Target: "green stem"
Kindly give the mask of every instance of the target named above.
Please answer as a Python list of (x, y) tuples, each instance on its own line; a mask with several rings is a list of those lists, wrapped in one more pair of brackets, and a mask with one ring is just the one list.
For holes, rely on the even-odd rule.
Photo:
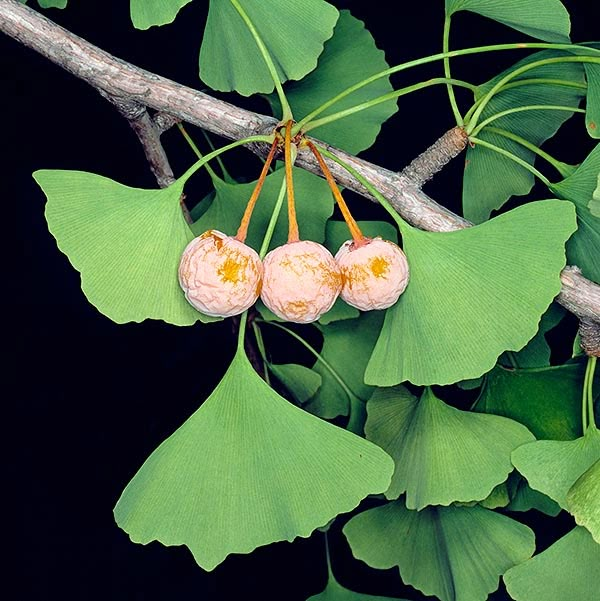
[(475, 136), (485, 127), (490, 123), (507, 115), (524, 111), (539, 110), (548, 110), (570, 112), (577, 112), (585, 114), (585, 110), (579, 108), (560, 105), (528, 105), (524, 106), (520, 106), (505, 110), (495, 114), (480, 122), (472, 131), (472, 135)]
[(354, 398), (361, 402), (355, 394), (350, 389), (338, 373), (322, 356), (316, 349), (300, 336), (288, 328), (277, 322), (271, 321), (262, 321), (262, 322), (278, 328), (286, 332), (306, 348), (325, 368), (337, 382), (347, 396), (350, 402), (352, 403), (352, 399)]
[(508, 82), (521, 74), (538, 67), (552, 64), (569, 63), (589, 63), (600, 64), (600, 58), (588, 56), (566, 56), (564, 57), (550, 58), (533, 62), (514, 70), (499, 80), (486, 94), (473, 114), (466, 128), (466, 132), (470, 135), (476, 127), (483, 111), (494, 95)]
[(470, 137), (469, 140), (474, 143), (498, 153), (509, 158), (529, 171), (543, 182), (548, 188), (551, 184), (550, 181), (538, 170), (524, 160), (510, 152), (504, 149), (494, 145), (488, 142), (474, 137)]
[(260, 258), (263, 259), (267, 253), (283, 204), (285, 199), (287, 186), (285, 176), (282, 181), (275, 206), (266, 230), (259, 253)]
[(255, 135), (235, 141), (212, 152), (206, 155), (201, 159), (192, 165), (177, 181), (185, 183), (196, 171), (202, 167), (209, 161), (215, 158), (221, 154), (239, 146), (255, 142), (259, 142), (272, 143), (273, 139), (273, 135)]
[(588, 356), (588, 362), (586, 368), (586, 378), (584, 381), (584, 386), (586, 389), (588, 414), (588, 426), (596, 427), (594, 411), (593, 392), (593, 383), (597, 359), (595, 356)]
[(600, 54), (600, 50), (583, 46), (568, 44), (536, 43), (517, 43), (482, 46), (444, 52), (406, 62), (387, 69), (373, 75), (349, 87), (316, 108), (297, 123), (292, 131), (292, 136), (297, 133), (309, 122), (333, 105), (352, 93), (380, 79), (408, 69), (444, 59), (481, 53), (520, 49), (549, 49), (566, 50), (581, 49), (594, 54)]
[(255, 321), (252, 322), (252, 327), (258, 349), (261, 356), (263, 362), (264, 372), (264, 377), (266, 382), (270, 385), (270, 376), (268, 366), (268, 361), (267, 357), (266, 350), (260, 329)]
[[(222, 173), (223, 177), (226, 181), (233, 182), (235, 181), (230, 174), (226, 168), (220, 156), (216, 158), (216, 160)], [(202, 129), (201, 131), (203, 135), (211, 150), (214, 151), (215, 149), (214, 143), (206, 130)]]
[(549, 163), (560, 173), (563, 178), (565, 178), (570, 174), (564, 169), (564, 165), (549, 154), (527, 140), (511, 132), (495, 127), (489, 127), (486, 131), (493, 133), (514, 141), (526, 148), (537, 155), (544, 159)]
[[(185, 129), (183, 125), (179, 122), (177, 126), (182, 135), (199, 160), (203, 158), (202, 154), (194, 142)], [(219, 179), (217, 175), (207, 161), (204, 165), (204, 167), (211, 178), (211, 180)]]
[[(583, 83), (550, 78), (529, 78), (505, 84), (498, 92), (503, 92), (510, 89), (530, 85), (552, 85), (573, 88), (581, 90), (587, 90), (587, 85)], [(468, 110), (464, 118), (465, 122), (469, 122), (472, 115), (482, 101), (485, 96), (481, 96)]]
[(240, 318), (238, 334), (237, 349), (236, 354), (241, 353), (245, 355), (244, 343), (245, 339), (245, 331), (247, 322), (248, 312), (247, 310), (241, 314)]
[(274, 63), (271, 56), (254, 25), (245, 11), (237, 0), (230, 0), (244, 21), (255, 41), (260, 51), (268, 69), (275, 86), (283, 112), (281, 119), (282, 123), (293, 119), (291, 108), (286, 97)]
[(410, 93), (435, 85), (452, 83), (454, 85), (474, 90), (477, 86), (461, 80), (443, 78), (435, 78), (409, 86), (394, 91), (346, 109), (307, 123), (302, 130), (306, 132), (315, 128), (370, 108), (377, 105)]
[[(462, 127), (464, 124), (463, 118), (458, 107), (452, 84), (447, 84), (447, 88), (450, 104), (458, 127)], [(443, 52), (448, 54), (449, 50), (450, 27), (451, 23), (451, 16), (449, 15), (445, 17), (443, 36)], [(443, 58), (444, 74), (449, 81), (451, 79), (450, 60), (448, 56)]]
[(328, 578), (329, 582), (338, 583), (333, 573), (331, 561), (331, 557), (328, 536), (328, 532), (324, 532), (325, 549), (326, 561), (328, 574)]
[(340, 165), (370, 192), (395, 221), (401, 231), (405, 228), (410, 227), (400, 216), (389, 202), (365, 177), (344, 161), (329, 151), (325, 148), (315, 144), (321, 154), (329, 158)]

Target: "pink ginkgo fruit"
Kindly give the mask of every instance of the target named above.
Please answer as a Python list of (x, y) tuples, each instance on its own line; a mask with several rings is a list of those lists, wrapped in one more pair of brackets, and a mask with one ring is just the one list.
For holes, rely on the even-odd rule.
[(365, 239), (363, 243), (357, 244), (351, 240), (344, 243), (340, 248), (335, 257), (341, 271), (343, 279), (343, 285), (341, 296), (345, 302), (363, 311), (388, 308), (394, 304), (407, 287), (409, 279), (409, 266), (405, 255), (401, 248), (392, 242), (377, 238), (372, 239)]
[(209, 230), (190, 242), (183, 252), (178, 271), (179, 281), (187, 300), (199, 311), (210, 316), (228, 317), (240, 314), (255, 303), (260, 293), (263, 270), (262, 263), (256, 251), (237, 239), (216, 230)]
[(342, 279), (339, 267), (330, 252), (322, 245), (312, 241), (290, 242), (271, 251), (266, 255), (263, 262), (264, 270), (261, 298), (264, 303), (275, 315), (287, 321), (299, 323), (309, 323), (317, 320), (332, 307), (342, 287)]

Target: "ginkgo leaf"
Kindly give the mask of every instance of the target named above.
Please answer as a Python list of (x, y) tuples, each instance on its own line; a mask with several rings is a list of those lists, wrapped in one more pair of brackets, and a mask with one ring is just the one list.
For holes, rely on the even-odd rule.
[(81, 287), (89, 301), (102, 313), (117, 323), (140, 322), (146, 319), (160, 319), (176, 325), (190, 325), (199, 320), (207, 322), (220, 319), (204, 316), (189, 305), (179, 285), (177, 273), (181, 254), (193, 236), (183, 217), (179, 202), (185, 181), (179, 180), (165, 189), (148, 190), (131, 188), (95, 174), (74, 171), (42, 170), (34, 173), (33, 177), (47, 195), (46, 217), (50, 231), (56, 239), (58, 247), (67, 255), (74, 268), (81, 272)]
[(447, 405), (436, 397), (428, 387), (419, 400), (404, 387), (378, 388), (367, 404), (367, 419), (365, 430), (367, 438), (388, 452), (395, 461), (396, 466), (390, 487), (385, 494), (388, 499), (395, 499), (406, 492), (406, 507), (419, 510), (429, 505), (447, 505), (456, 501), (479, 501), (487, 498), (495, 487), (506, 480), (513, 468), (509, 456), (516, 447), (535, 439), (523, 425), (506, 418), (463, 411)]
[(472, 0), (445, 0), (446, 14), (451, 15), (461, 10), (471, 11), (499, 22), (533, 37), (550, 42), (563, 42), (568, 43), (570, 39), (570, 20), (568, 12), (560, 0), (529, 0), (525, 3), (521, 0)]
[[(342, 91), (371, 76), (388, 68), (383, 51), (378, 49), (372, 36), (360, 20), (351, 15), (349, 11), (343, 10), (335, 27), (334, 34), (326, 43), (315, 70), (298, 82), (291, 82), (285, 86), (286, 96), (296, 118), (303, 117)], [(354, 154), (366, 149), (374, 143), (382, 124), (398, 110), (396, 100), (391, 100), (315, 129), (318, 138)], [(349, 95), (322, 113), (320, 118), (368, 101), (393, 91), (389, 78), (380, 78), (375, 82)], [(271, 95), (269, 99), (276, 109), (276, 115), (280, 109), (277, 96)]]
[(581, 434), (581, 393), (586, 365), (580, 361), (559, 366), (531, 369), (507, 369), (497, 366), (487, 376), (485, 385), (475, 407), (477, 411), (509, 417), (527, 426), (538, 439), (572, 440)]
[(527, 527), (505, 516), (480, 507), (429, 507), (417, 512), (408, 510), (399, 500), (364, 512), (351, 519), (343, 529), (355, 557), (378, 569), (398, 567), (403, 581), (422, 591), (426, 595), (434, 595), (443, 601), (484, 601), (498, 586), (500, 576), (510, 568), (528, 559), (535, 552), (534, 533)]
[(592, 199), (589, 204), (589, 209), (592, 214), (600, 219), (600, 172), (598, 178), (598, 184), (592, 195)]
[(600, 458), (600, 431), (592, 425), (586, 431), (584, 436), (572, 441), (539, 440), (519, 447), (512, 454), (512, 461), (517, 470), (525, 477), (531, 487), (544, 493), (554, 500), (563, 508), (567, 508), (567, 493), (576, 480)]
[(321, 593), (314, 595), (308, 598), (307, 601), (407, 601), (401, 599), (355, 592), (341, 585), (331, 576), (326, 587)]
[(289, 391), (298, 403), (302, 404), (315, 395), (322, 383), (322, 379), (320, 375), (310, 368), (297, 364), (269, 364), (269, 369), (277, 378)]
[(43, 8), (57, 8), (62, 9), (67, 6), (68, 0), (38, 0), (39, 6)]
[(576, 522), (590, 531), (595, 541), (600, 545), (600, 459), (582, 474), (569, 490), (566, 497), (567, 509), (575, 518)]
[[(355, 396), (366, 401), (374, 387), (364, 384), (364, 372), (381, 328), (383, 320), (383, 313), (376, 311), (362, 313), (358, 320), (342, 321), (319, 327), (324, 339), (321, 355)], [(318, 360), (312, 369), (322, 377), (322, 385), (314, 397), (305, 405), (305, 409), (323, 418), (330, 419), (340, 415), (348, 415), (350, 402), (347, 394), (333, 374)]]
[(187, 545), (203, 569), (211, 570), (232, 553), (248, 553), (257, 547), (279, 541), (305, 537), (337, 515), (352, 510), (367, 495), (382, 492), (388, 487), (394, 463), (384, 451), (367, 441), (315, 417), (283, 399), (258, 376), (242, 351), (238, 350), (231, 365), (219, 385), (197, 411), (149, 457), (125, 489), (115, 508), (116, 521), (130, 536), (133, 541), (144, 544), (157, 540), (166, 545)]
[(419, 385), (446, 384), (477, 377), (490, 370), (503, 351), (521, 349), (536, 333), (540, 318), (560, 289), (560, 272), (566, 263), (564, 245), (576, 227), (573, 204), (553, 200), (529, 203), (475, 227), (444, 233), (425, 232), (403, 225), (403, 241), (411, 272), (408, 287), (394, 306), (387, 310), (384, 325), (365, 374), (366, 383), (382, 386), (391, 386), (407, 380)]
[(132, 22), (135, 28), (143, 30), (147, 29), (153, 26), (158, 26), (170, 23), (174, 21), (180, 9), (192, 0), (130, 0), (130, 13)]
[[(550, 516), (554, 517), (560, 513), (561, 507), (554, 501), (544, 494), (531, 488), (525, 480), (517, 474), (518, 478), (516, 487), (511, 493), (511, 501), (507, 507), (508, 511), (525, 512), (533, 509)], [(510, 480), (515, 473), (513, 473), (509, 479)]]
[[(301, 238), (320, 242), (324, 241), (326, 223), (333, 211), (333, 201), (329, 187), (325, 180), (300, 168), (294, 168), (293, 173), (297, 218), (300, 225)], [(216, 177), (212, 179), (216, 195), (206, 212), (191, 227), (196, 236), (210, 229), (217, 229), (229, 235), (235, 235), (256, 182), (242, 183), (228, 183)], [(257, 251), (260, 247), (268, 224), (275, 206), (284, 175), (284, 169), (278, 169), (266, 178), (250, 222), (246, 243)], [(287, 242), (288, 230), (287, 212), (282, 210), (269, 247), (273, 249)]]
[[(500, 208), (511, 196), (529, 194), (535, 182), (535, 178), (529, 170), (507, 157), (481, 145), (467, 148), (463, 181), (463, 211), (466, 218), (477, 223), (487, 220), (492, 211)], [(529, 105), (558, 105), (576, 109), (586, 93), (583, 64), (566, 62), (539, 66), (525, 72), (511, 80), (512, 87), (502, 90), (494, 95), (481, 115), (480, 122), (506, 110)], [(477, 137), (512, 153), (530, 164), (534, 163), (536, 156), (533, 152), (510, 137), (516, 135), (538, 147), (554, 135), (564, 122), (574, 114), (570, 111), (546, 110), (538, 109), (511, 113), (494, 120), (479, 133)], [(553, 51), (542, 51), (527, 57), (478, 87), (475, 96), (479, 100), (506, 75), (526, 65), (542, 60), (565, 56), (565, 52)], [(557, 83), (523, 83), (533, 79), (553, 80)]]
[(600, 547), (592, 538), (586, 529), (578, 526), (543, 552), (529, 560), (508, 570), (503, 578), (510, 596), (517, 601), (591, 601), (597, 598), (600, 579)]
[(574, 203), (577, 211), (578, 229), (567, 244), (567, 255), (569, 262), (580, 267), (584, 276), (600, 283), (600, 216), (591, 212), (590, 203), (598, 183), (598, 179), (600, 172), (600, 142), (595, 147), (573, 175), (551, 186), (552, 191), (559, 196)]
[[(238, 0), (256, 30), (272, 59), (281, 82), (300, 79), (316, 67), (318, 58), (322, 52), (324, 42), (332, 36), (339, 14), (336, 8), (323, 0), (304, 0), (300, 3), (295, 0)], [(209, 10), (201, 48), (199, 62), (201, 79), (211, 88), (221, 91), (235, 91), (246, 96), (256, 93), (269, 93), (273, 91), (274, 85), (263, 57), (248, 27), (230, 0), (210, 0)]]
[(542, 316), (537, 333), (522, 350), (513, 354), (513, 358), (519, 368), (535, 368), (550, 366), (551, 349), (546, 339), (546, 334), (551, 330), (557, 326), (565, 315), (566, 311), (562, 306), (555, 302), (550, 305), (547, 312)]

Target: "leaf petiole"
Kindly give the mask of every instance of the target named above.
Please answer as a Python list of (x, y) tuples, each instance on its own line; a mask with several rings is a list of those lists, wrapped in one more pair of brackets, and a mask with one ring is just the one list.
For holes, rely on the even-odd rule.
[[(475, 90), (476, 86), (470, 83), (461, 80), (444, 78), (440, 78), (427, 79), (427, 81), (402, 88), (354, 106), (313, 121), (306, 121), (302, 129), (307, 132), (320, 126), (336, 121), (340, 119), (388, 101), (393, 100), (402, 96), (434, 85), (445, 84), (452, 84), (457, 86)], [(298, 123), (292, 131), (298, 130)]]
[(484, 140), (470, 136), (469, 140), (473, 143), (489, 149), (512, 160), (529, 171), (535, 176), (542, 181), (548, 187), (552, 184), (541, 172), (524, 160), (507, 150), (499, 147)]
[(582, 416), (583, 432), (585, 433), (588, 427), (596, 427), (595, 421), (593, 395), (593, 383), (597, 361), (597, 357), (593, 356), (588, 356), (585, 374), (584, 376), (582, 406)]
[(600, 64), (600, 57), (588, 56), (566, 56), (562, 57), (550, 58), (532, 62), (517, 69), (509, 73), (498, 81), (485, 95), (475, 110), (472, 114), (466, 127), (467, 134), (471, 135), (476, 128), (483, 111), (491, 100), (500, 90), (504, 85), (519, 75), (528, 71), (545, 65), (565, 63), (589, 63)]
[(364, 415), (364, 404), (358, 396), (352, 392), (336, 370), (322, 356), (316, 349), (300, 336), (290, 329), (277, 322), (260, 320), (261, 323), (265, 323), (276, 327), (286, 332), (306, 348), (327, 370), (342, 389), (348, 398), (350, 405), (350, 412), (348, 424), (348, 429), (356, 433), (362, 426), (362, 418)]
[(567, 50), (580, 49), (600, 56), (600, 51), (591, 47), (569, 44), (545, 43), (531, 42), (533, 43), (518, 43), (491, 45), (448, 51), (405, 62), (375, 74), (347, 88), (321, 105), (297, 122), (292, 131), (292, 135), (297, 134), (304, 126), (326, 110), (350, 94), (380, 79), (408, 69), (444, 59), (481, 53), (507, 50), (524, 49), (548, 49)]
[(255, 41), (268, 69), (274, 84), (282, 109), (282, 114), (281, 121), (286, 122), (293, 119), (291, 108), (288, 102), (283, 89), (278, 73), (271, 56), (263, 41), (251, 20), (240, 4), (238, 0), (230, 0), (244, 21)]
[(551, 165), (558, 171), (563, 178), (568, 177), (572, 172), (566, 169), (565, 170), (565, 165), (532, 143), (522, 137), (515, 134), (509, 131), (494, 127), (489, 127), (486, 131), (496, 134), (516, 142), (547, 161)]
[(526, 106), (520, 106), (505, 110), (497, 113), (480, 122), (473, 130), (471, 134), (473, 136), (477, 136), (480, 131), (490, 123), (505, 116), (516, 113), (521, 112), (535, 110), (546, 110), (570, 112), (576, 112), (585, 114), (586, 110), (573, 107), (558, 105), (528, 105)]
[[(189, 135), (181, 122), (177, 122), (177, 127), (192, 150), (197, 158), (201, 160), (203, 156), (197, 146)], [(213, 182), (215, 179), (219, 179), (217, 175), (208, 162), (203, 165)]]
[[(447, 83), (447, 88), (450, 104), (458, 127), (462, 127), (464, 125), (464, 121), (459, 109), (454, 92), (454, 90), (451, 83)], [(451, 23), (451, 16), (447, 15), (444, 22), (443, 41), (443, 52), (448, 54), (449, 50), (450, 27)], [(450, 60), (447, 55), (443, 60), (445, 78), (449, 80), (451, 79)]]
[(273, 135), (255, 135), (235, 141), (212, 152), (203, 156), (204, 157), (188, 168), (184, 174), (176, 181), (180, 184), (187, 182), (188, 179), (208, 162), (221, 154), (239, 146), (255, 142), (273, 143)]

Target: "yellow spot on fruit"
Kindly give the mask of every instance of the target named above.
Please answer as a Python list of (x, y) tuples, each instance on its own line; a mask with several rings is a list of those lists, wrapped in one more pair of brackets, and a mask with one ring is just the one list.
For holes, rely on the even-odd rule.
[(385, 258), (378, 256), (375, 257), (370, 260), (370, 268), (374, 276), (379, 277), (385, 276), (389, 270), (389, 262)]
[(228, 256), (218, 270), (218, 274), (221, 278), (223, 282), (230, 282), (236, 284), (241, 281), (245, 281), (244, 267), (239, 262)]

